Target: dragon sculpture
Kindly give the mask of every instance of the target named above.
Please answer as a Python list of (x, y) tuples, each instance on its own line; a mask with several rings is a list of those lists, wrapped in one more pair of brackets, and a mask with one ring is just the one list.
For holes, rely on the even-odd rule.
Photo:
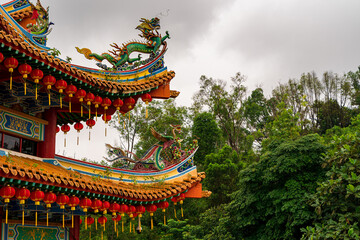
[(91, 60), (94, 59), (99, 62), (101, 62), (106, 59), (115, 69), (127, 63), (131, 64), (136, 61), (140, 61), (141, 57), (140, 53), (137, 58), (130, 58), (131, 53), (137, 52), (156, 55), (161, 45), (166, 45), (165, 39), (170, 38), (168, 31), (166, 31), (166, 35), (162, 37), (157, 30), (161, 29), (160, 28), (160, 22), (159, 18), (153, 18), (150, 20), (143, 18), (140, 19), (141, 24), (136, 27), (142, 33), (138, 35), (148, 41), (144, 42), (132, 41), (131, 42), (124, 44), (121, 48), (115, 43), (109, 45), (115, 49), (112, 50), (107, 53), (102, 53), (101, 55), (94, 53), (92, 53), (90, 49), (86, 48), (81, 49), (77, 47), (76, 48), (79, 53), (83, 54), (86, 58)]
[[(114, 147), (108, 144), (106, 144), (112, 154), (116, 156), (114, 159), (109, 159), (105, 158), (107, 161), (112, 162), (121, 160), (127, 163), (127, 167), (131, 163), (135, 165), (135, 170), (137, 165), (143, 165), (154, 166), (158, 170), (164, 169), (166, 165), (164, 160), (170, 164), (175, 160), (179, 159), (186, 153), (181, 150), (181, 139), (176, 136), (176, 134), (181, 132), (181, 125), (170, 125), (172, 128), (172, 136), (167, 136), (159, 133), (153, 128), (151, 128), (151, 132), (154, 137), (159, 141), (150, 148), (141, 158), (137, 157), (134, 153), (127, 151), (123, 151), (122, 149)], [(130, 155), (131, 157), (126, 156)]]
[(49, 13), (49, 6), (45, 9), (41, 4), (39, 0), (38, 0), (36, 6), (31, 3), (31, 7), (33, 11), (31, 19), (36, 21), (36, 24), (30, 23), (26, 26), (28, 30), (30, 33), (38, 35), (46, 33), (51, 31), (51, 28), (49, 31), (49, 26), (54, 24), (53, 23), (49, 21), (49, 16), (48, 11)]

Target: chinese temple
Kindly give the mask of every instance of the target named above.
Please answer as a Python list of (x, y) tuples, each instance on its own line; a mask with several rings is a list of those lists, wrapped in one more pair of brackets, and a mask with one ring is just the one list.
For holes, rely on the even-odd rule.
[[(122, 117), (129, 113), (139, 104), (149, 104), (154, 99), (176, 98), (180, 92), (169, 89), (176, 72), (167, 69), (164, 63), (164, 56), (167, 50), (167, 41), (170, 37), (168, 31), (162, 36), (160, 32), (160, 20), (156, 18), (148, 19), (142, 18), (136, 28), (140, 33), (141, 41), (135, 40), (123, 44), (111, 43), (111, 50), (106, 53), (94, 53), (85, 46), (76, 47), (77, 52), (86, 58), (96, 62), (96, 68), (90, 68), (72, 64), (58, 57), (55, 48), (47, 47), (47, 39), (52, 29), (48, 8), (44, 8), (39, 1), (33, 3), (27, 0), (16, 0), (0, 5), (0, 215), (1, 223), (0, 232), (2, 240), (31, 239), (61, 239), (78, 240), (80, 229), (99, 224), (99, 231), (113, 231), (117, 233), (124, 231), (135, 232), (135, 226), (141, 232), (141, 217), (147, 214), (151, 215), (151, 230), (154, 224), (152, 216), (161, 214), (161, 223), (165, 225), (170, 215), (166, 210), (170, 205), (183, 204), (187, 198), (198, 198), (207, 197), (212, 193), (202, 190), (201, 181), (205, 178), (205, 174), (197, 171), (194, 161), (197, 145), (196, 141), (185, 149), (176, 134), (182, 129), (177, 125), (172, 125), (172, 136), (166, 136), (151, 128), (155, 143), (142, 157), (115, 147), (107, 146), (114, 157), (108, 161), (121, 161), (123, 167), (113, 168), (56, 155), (56, 135), (60, 130), (66, 134), (71, 128), (79, 131), (85, 127), (95, 129), (97, 121), (109, 122), (114, 115)], [(106, 229), (106, 224), (113, 220), (114, 229)]]

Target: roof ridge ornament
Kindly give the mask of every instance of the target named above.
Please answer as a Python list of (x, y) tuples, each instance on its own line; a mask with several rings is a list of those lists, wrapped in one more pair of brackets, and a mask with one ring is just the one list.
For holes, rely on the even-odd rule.
[[(82, 48), (76, 47), (77, 51), (85, 56), (88, 60), (95, 60), (99, 62), (106, 60), (113, 66), (113, 70), (123, 70), (129, 65), (133, 65), (140, 66), (149, 62), (148, 60), (141, 61), (141, 54), (138, 54), (138, 57), (134, 58), (130, 58), (131, 53), (135, 52), (144, 53), (149, 55), (149, 59), (154, 59), (159, 53), (160, 46), (163, 45), (166, 49), (166, 39), (171, 38), (167, 30), (166, 34), (163, 38), (158, 31), (160, 28), (160, 19), (156, 17), (149, 20), (144, 18), (139, 19), (141, 23), (135, 28), (142, 33), (138, 35), (146, 40), (146, 42), (136, 41), (134, 40), (120, 46), (116, 43), (110, 44), (110, 46), (114, 48), (108, 52), (110, 53), (104, 53), (100, 54), (94, 53), (88, 48)], [(102, 64), (97, 65), (107, 70), (107, 66)]]

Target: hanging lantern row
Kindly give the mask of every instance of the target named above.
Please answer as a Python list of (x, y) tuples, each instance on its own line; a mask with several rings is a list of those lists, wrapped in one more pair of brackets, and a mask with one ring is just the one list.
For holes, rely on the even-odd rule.
[[(24, 84), (24, 94), (27, 95), (27, 79), (29, 79), (29, 74), (35, 85), (35, 99), (38, 100), (38, 84), (40, 84), (40, 80), (42, 80), (42, 84), (46, 87), (48, 95), (49, 101), (49, 105), (51, 105), (51, 92), (53, 85), (60, 94), (60, 108), (62, 108), (63, 95), (67, 95), (68, 99), (69, 107), (69, 112), (73, 111), (71, 108), (72, 98), (77, 98), (80, 103), (81, 109), (81, 116), (83, 116), (83, 107), (82, 103), (85, 102), (89, 109), (89, 120), (91, 117), (91, 105), (94, 103), (96, 119), (97, 117), (97, 110), (101, 105), (104, 109), (104, 114), (106, 118), (108, 108), (112, 105), (119, 111), (122, 106), (126, 106), (128, 110), (133, 109), (136, 103), (135, 99), (131, 97), (125, 98), (123, 101), (119, 98), (112, 101), (108, 97), (103, 98), (99, 96), (95, 96), (92, 92), (87, 92), (82, 89), (78, 89), (74, 84), (68, 84), (65, 80), (61, 79), (57, 80), (54, 76), (50, 75), (45, 76), (42, 70), (38, 69), (34, 69), (28, 64), (26, 62), (20, 65), (17, 59), (13, 57), (9, 57), (5, 59), (3, 54), (0, 52), (0, 63), (4, 61), (4, 65), (8, 70), (10, 74), (10, 90), (12, 90), (12, 78), (14, 70), (17, 68), (22, 77), (22, 80)], [(146, 94), (141, 95), (141, 98), (146, 105), (153, 100), (149, 93), (144, 93)], [(148, 115), (147, 107), (146, 110), (146, 119)]]
[[(153, 229), (153, 216), (157, 209), (160, 208), (164, 214), (164, 225), (166, 225), (166, 217), (165, 213), (167, 208), (169, 207), (169, 203), (165, 201), (155, 204), (132, 206), (134, 205), (119, 204), (115, 202), (111, 203), (97, 199), (92, 200), (86, 197), (81, 199), (75, 196), (70, 197), (63, 193), (57, 195), (52, 192), (45, 193), (38, 189), (32, 192), (24, 187), (17, 189), (8, 185), (1, 188), (0, 191), (0, 195), (3, 199), (6, 212), (6, 216), (5, 223), (8, 224), (8, 205), (11, 199), (15, 197), (18, 199), (22, 209), (22, 225), (24, 225), (24, 209), (25, 201), (30, 198), (34, 203), (36, 207), (35, 214), (35, 226), (37, 226), (38, 215), (37, 208), (41, 203), (41, 201), (46, 204), (47, 222), (48, 227), (48, 214), (53, 203), (57, 203), (63, 211), (62, 223), (65, 228), (65, 213), (66, 205), (70, 207), (72, 218), (72, 229), (74, 226), (74, 217), (73, 213), (78, 205), (85, 214), (85, 229), (87, 229), (88, 225), (92, 225), (95, 222), (97, 230), (97, 223), (99, 223), (105, 232), (107, 219), (105, 216), (109, 211), (112, 215), (112, 219), (114, 222), (114, 229), (117, 233), (117, 222), (122, 221), (122, 232), (124, 232), (124, 217), (126, 213), (130, 219), (130, 232), (135, 232), (135, 223), (133, 222), (137, 216), (138, 218), (139, 231), (141, 231), (141, 218), (146, 211), (151, 215), (151, 229)], [(174, 207), (178, 201), (181, 205), (185, 199), (185, 194), (181, 193), (180, 195), (171, 199), (174, 203)], [(94, 220), (93, 218), (87, 215), (89, 209), (92, 209), (93, 214), (101, 213), (103, 215)], [(183, 210), (181, 210), (182, 215), (183, 217)], [(176, 210), (175, 212), (175, 219), (176, 217)]]

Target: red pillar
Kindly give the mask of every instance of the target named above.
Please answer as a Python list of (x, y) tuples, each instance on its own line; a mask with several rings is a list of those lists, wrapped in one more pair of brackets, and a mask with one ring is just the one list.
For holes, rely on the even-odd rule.
[(40, 142), (38, 145), (38, 156), (44, 158), (54, 158), (55, 154), (56, 142), (56, 132), (57, 114), (56, 110), (52, 108), (50, 108), (44, 112), (44, 119), (48, 121), (48, 125), (45, 125), (44, 141)]
[(80, 227), (80, 216), (74, 216), (74, 228), (69, 228), (69, 235), (70, 235), (69, 239), (72, 240), (79, 240), (80, 238), (79, 239)]

